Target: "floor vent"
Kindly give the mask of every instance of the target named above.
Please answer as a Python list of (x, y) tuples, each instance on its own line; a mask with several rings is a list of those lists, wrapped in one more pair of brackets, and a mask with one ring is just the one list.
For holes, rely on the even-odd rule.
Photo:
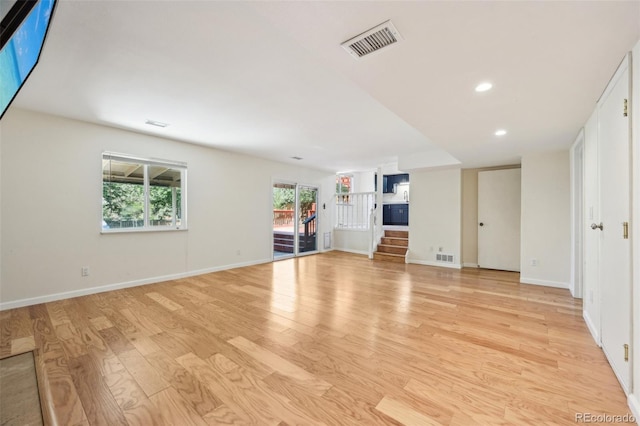
[(331, 232), (328, 232), (324, 233), (324, 249), (327, 250), (331, 248)]
[(451, 263), (454, 263), (454, 256), (450, 254), (438, 253), (436, 255), (436, 261)]
[(357, 59), (397, 43), (402, 40), (401, 36), (390, 20), (389, 20), (361, 34), (342, 43), (341, 46), (356, 59)]

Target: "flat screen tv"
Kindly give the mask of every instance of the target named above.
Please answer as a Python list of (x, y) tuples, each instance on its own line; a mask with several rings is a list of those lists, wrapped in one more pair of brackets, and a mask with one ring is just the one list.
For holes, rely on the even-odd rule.
[(17, 0), (0, 24), (1, 31), (0, 38), (0, 119), (1, 119), (18, 92), (26, 81), (38, 62), (56, 4), (56, 0)]

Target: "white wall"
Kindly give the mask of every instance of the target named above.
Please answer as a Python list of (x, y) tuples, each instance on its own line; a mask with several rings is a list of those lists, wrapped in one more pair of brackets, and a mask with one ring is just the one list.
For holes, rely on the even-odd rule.
[[(521, 282), (526, 283), (568, 288), (570, 277), (570, 171), (569, 150), (565, 151), (540, 153), (526, 155), (522, 157), (521, 226)], [(538, 266), (531, 266), (531, 259), (538, 259)]]
[(632, 331), (633, 335), (632, 344), (632, 354), (633, 384), (632, 393), (629, 398), (629, 404), (633, 411), (636, 419), (640, 419), (640, 40), (633, 49), (632, 56), (632, 104), (631, 108), (632, 126), (632, 150), (633, 154), (632, 177), (632, 236), (633, 241), (632, 252), (633, 259), (632, 318)]
[(353, 173), (354, 185), (353, 192), (359, 193), (364, 192), (374, 192), (375, 182), (375, 171), (366, 171), (364, 172)]
[[(456, 169), (411, 172), (411, 194), (409, 228), (409, 243), (408, 262), (429, 265), (461, 267), (461, 169)], [(445, 253), (454, 255), (454, 265), (436, 262), (436, 254), (440, 249)]]
[[(3, 118), (0, 130), (2, 139), (1, 178), (2, 207), (0, 215), (2, 222), (2, 308), (43, 301), (42, 296), (62, 297), (89, 292), (91, 288), (119, 284), (148, 282), (164, 278), (271, 260), (271, 186), (273, 178), (321, 186), (319, 205), (327, 203), (327, 209), (320, 212), (320, 235), (332, 229), (332, 202), (335, 189), (335, 175), (327, 173), (174, 141), (37, 113), (11, 109)], [(101, 213), (101, 153), (109, 151), (188, 162), (188, 231), (110, 234), (100, 235)], [(80, 277), (81, 266), (90, 266), (90, 277)]]
[(370, 231), (365, 231), (345, 230), (335, 229), (333, 232), (333, 248), (337, 250), (359, 254), (368, 255), (369, 251), (371, 236)]

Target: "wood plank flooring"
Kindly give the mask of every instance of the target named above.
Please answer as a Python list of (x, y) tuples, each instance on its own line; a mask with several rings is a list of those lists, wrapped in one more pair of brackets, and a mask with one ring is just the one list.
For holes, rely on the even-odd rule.
[[(39, 400), (33, 352), (29, 351), (21, 354), (5, 358), (0, 361), (0, 425), (42, 426), (43, 422)], [(10, 383), (10, 386), (4, 386), (3, 383)]]
[(581, 301), (572, 299), (567, 290), (518, 284), (518, 273), (449, 269), (371, 261), (363, 256), (335, 252), (293, 259), (0, 312), (0, 358), (35, 349), (45, 422), (54, 425), (207, 425), (232, 424), (285, 425), (368, 425), (575, 424), (575, 413), (628, 414), (626, 398), (600, 349), (595, 345), (583, 321)]

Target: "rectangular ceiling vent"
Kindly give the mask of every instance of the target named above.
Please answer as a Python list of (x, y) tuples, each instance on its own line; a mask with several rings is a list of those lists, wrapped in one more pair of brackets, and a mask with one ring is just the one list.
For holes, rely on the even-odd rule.
[(357, 36), (342, 43), (341, 46), (356, 59), (357, 59), (402, 41), (402, 37), (390, 20), (389, 20)]

